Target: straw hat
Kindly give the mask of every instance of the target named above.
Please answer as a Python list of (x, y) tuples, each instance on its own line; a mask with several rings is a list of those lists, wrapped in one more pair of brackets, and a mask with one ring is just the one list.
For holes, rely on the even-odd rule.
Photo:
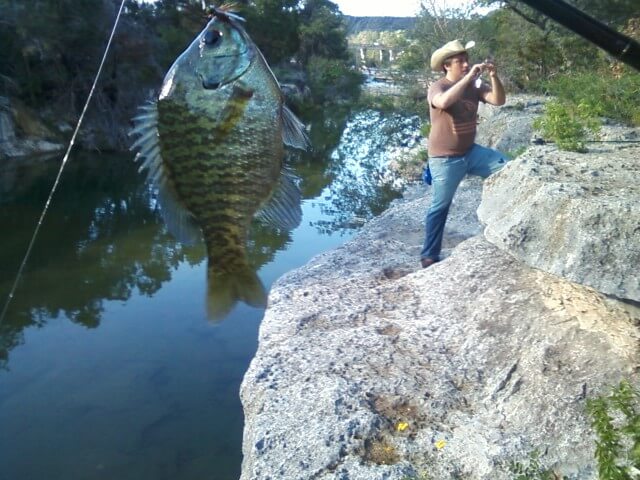
[(442, 65), (446, 59), (454, 55), (462, 53), (466, 53), (468, 49), (472, 48), (476, 43), (472, 41), (468, 42), (464, 47), (460, 40), (456, 39), (445, 44), (445, 45), (433, 52), (431, 59), (431, 68), (435, 71), (439, 71), (442, 69)]

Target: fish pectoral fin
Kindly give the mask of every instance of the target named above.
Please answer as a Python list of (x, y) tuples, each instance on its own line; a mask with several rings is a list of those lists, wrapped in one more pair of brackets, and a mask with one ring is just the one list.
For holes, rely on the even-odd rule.
[(283, 167), (279, 181), (274, 189), (273, 193), (266, 203), (257, 213), (256, 218), (262, 223), (275, 228), (291, 231), (299, 225), (302, 218), (301, 203), (301, 194), (297, 183), (298, 179), (293, 172)]
[(160, 206), (160, 213), (171, 235), (184, 245), (194, 245), (202, 241), (202, 233), (193, 216), (177, 199), (177, 196), (174, 191), (169, 182), (165, 182), (159, 187), (158, 196), (158, 202)]
[(238, 81), (233, 87), (232, 92), (224, 108), (219, 114), (217, 138), (224, 138), (233, 129), (234, 129), (243, 116), (248, 103), (254, 93), (253, 89), (246, 87), (242, 81)]
[(257, 274), (252, 268), (248, 266), (245, 270), (237, 272), (227, 273), (217, 273), (210, 268), (208, 269), (207, 290), (207, 309), (208, 317), (212, 322), (217, 323), (223, 320), (229, 313), (238, 301), (242, 301), (251, 306), (258, 308), (264, 308), (267, 303), (267, 293), (262, 283)]
[(282, 135), (283, 142), (287, 145), (297, 149), (307, 150), (310, 144), (305, 128), (305, 126), (287, 106), (283, 104), (282, 111), (282, 120), (283, 124)]
[(147, 170), (147, 181), (159, 187), (166, 180), (166, 175), (163, 161), (160, 154), (160, 150), (158, 130), (158, 111), (156, 102), (150, 102), (138, 109), (138, 115), (132, 119), (134, 126), (129, 132), (129, 136), (138, 137), (131, 146), (131, 150), (138, 151), (135, 160), (140, 162), (139, 171)]

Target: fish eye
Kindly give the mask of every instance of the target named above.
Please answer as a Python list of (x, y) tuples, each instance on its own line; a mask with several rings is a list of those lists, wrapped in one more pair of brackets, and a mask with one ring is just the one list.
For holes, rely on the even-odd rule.
[(220, 31), (216, 30), (209, 30), (203, 35), (204, 43), (207, 45), (213, 46), (213, 45), (217, 44), (221, 37), (222, 37), (222, 33)]

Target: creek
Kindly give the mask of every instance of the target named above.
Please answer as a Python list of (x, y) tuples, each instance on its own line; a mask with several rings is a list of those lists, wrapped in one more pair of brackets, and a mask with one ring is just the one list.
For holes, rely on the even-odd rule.
[[(78, 152), (67, 166), (0, 331), (0, 479), (111, 479), (128, 480), (237, 479), (240, 473), (243, 414), (238, 394), (240, 383), (257, 347), (258, 330), (265, 310), (238, 304), (222, 323), (210, 324), (206, 314), (206, 255), (204, 245), (184, 246), (171, 237), (162, 223), (154, 195), (129, 155), (112, 155)], [(291, 165), (301, 179), (303, 221), (292, 232), (274, 232), (255, 226), (248, 242), (250, 257), (267, 289), (280, 275), (307, 262), (313, 255), (334, 248), (349, 239), (363, 222), (382, 211), (400, 194), (400, 185), (385, 167), (390, 154), (416, 145), (420, 120), (367, 112), (325, 114), (311, 121), (312, 152), (292, 157)], [(0, 174), (0, 219), (4, 234), (0, 239), (0, 301), (5, 302), (58, 169), (60, 159), (7, 162)]]

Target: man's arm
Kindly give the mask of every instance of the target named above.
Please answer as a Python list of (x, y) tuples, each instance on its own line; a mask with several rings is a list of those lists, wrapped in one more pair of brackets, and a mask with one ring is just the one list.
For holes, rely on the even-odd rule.
[(471, 68), (469, 72), (449, 89), (434, 96), (430, 103), (435, 107), (441, 109), (446, 109), (452, 105), (462, 97), (465, 90), (482, 72), (484, 64), (476, 64)]
[(483, 94), (483, 100), (488, 103), (497, 106), (505, 105), (506, 97), (504, 87), (497, 74), (496, 68), (493, 63), (485, 63), (484, 66), (485, 70), (489, 72), (491, 84), (491, 90)]

